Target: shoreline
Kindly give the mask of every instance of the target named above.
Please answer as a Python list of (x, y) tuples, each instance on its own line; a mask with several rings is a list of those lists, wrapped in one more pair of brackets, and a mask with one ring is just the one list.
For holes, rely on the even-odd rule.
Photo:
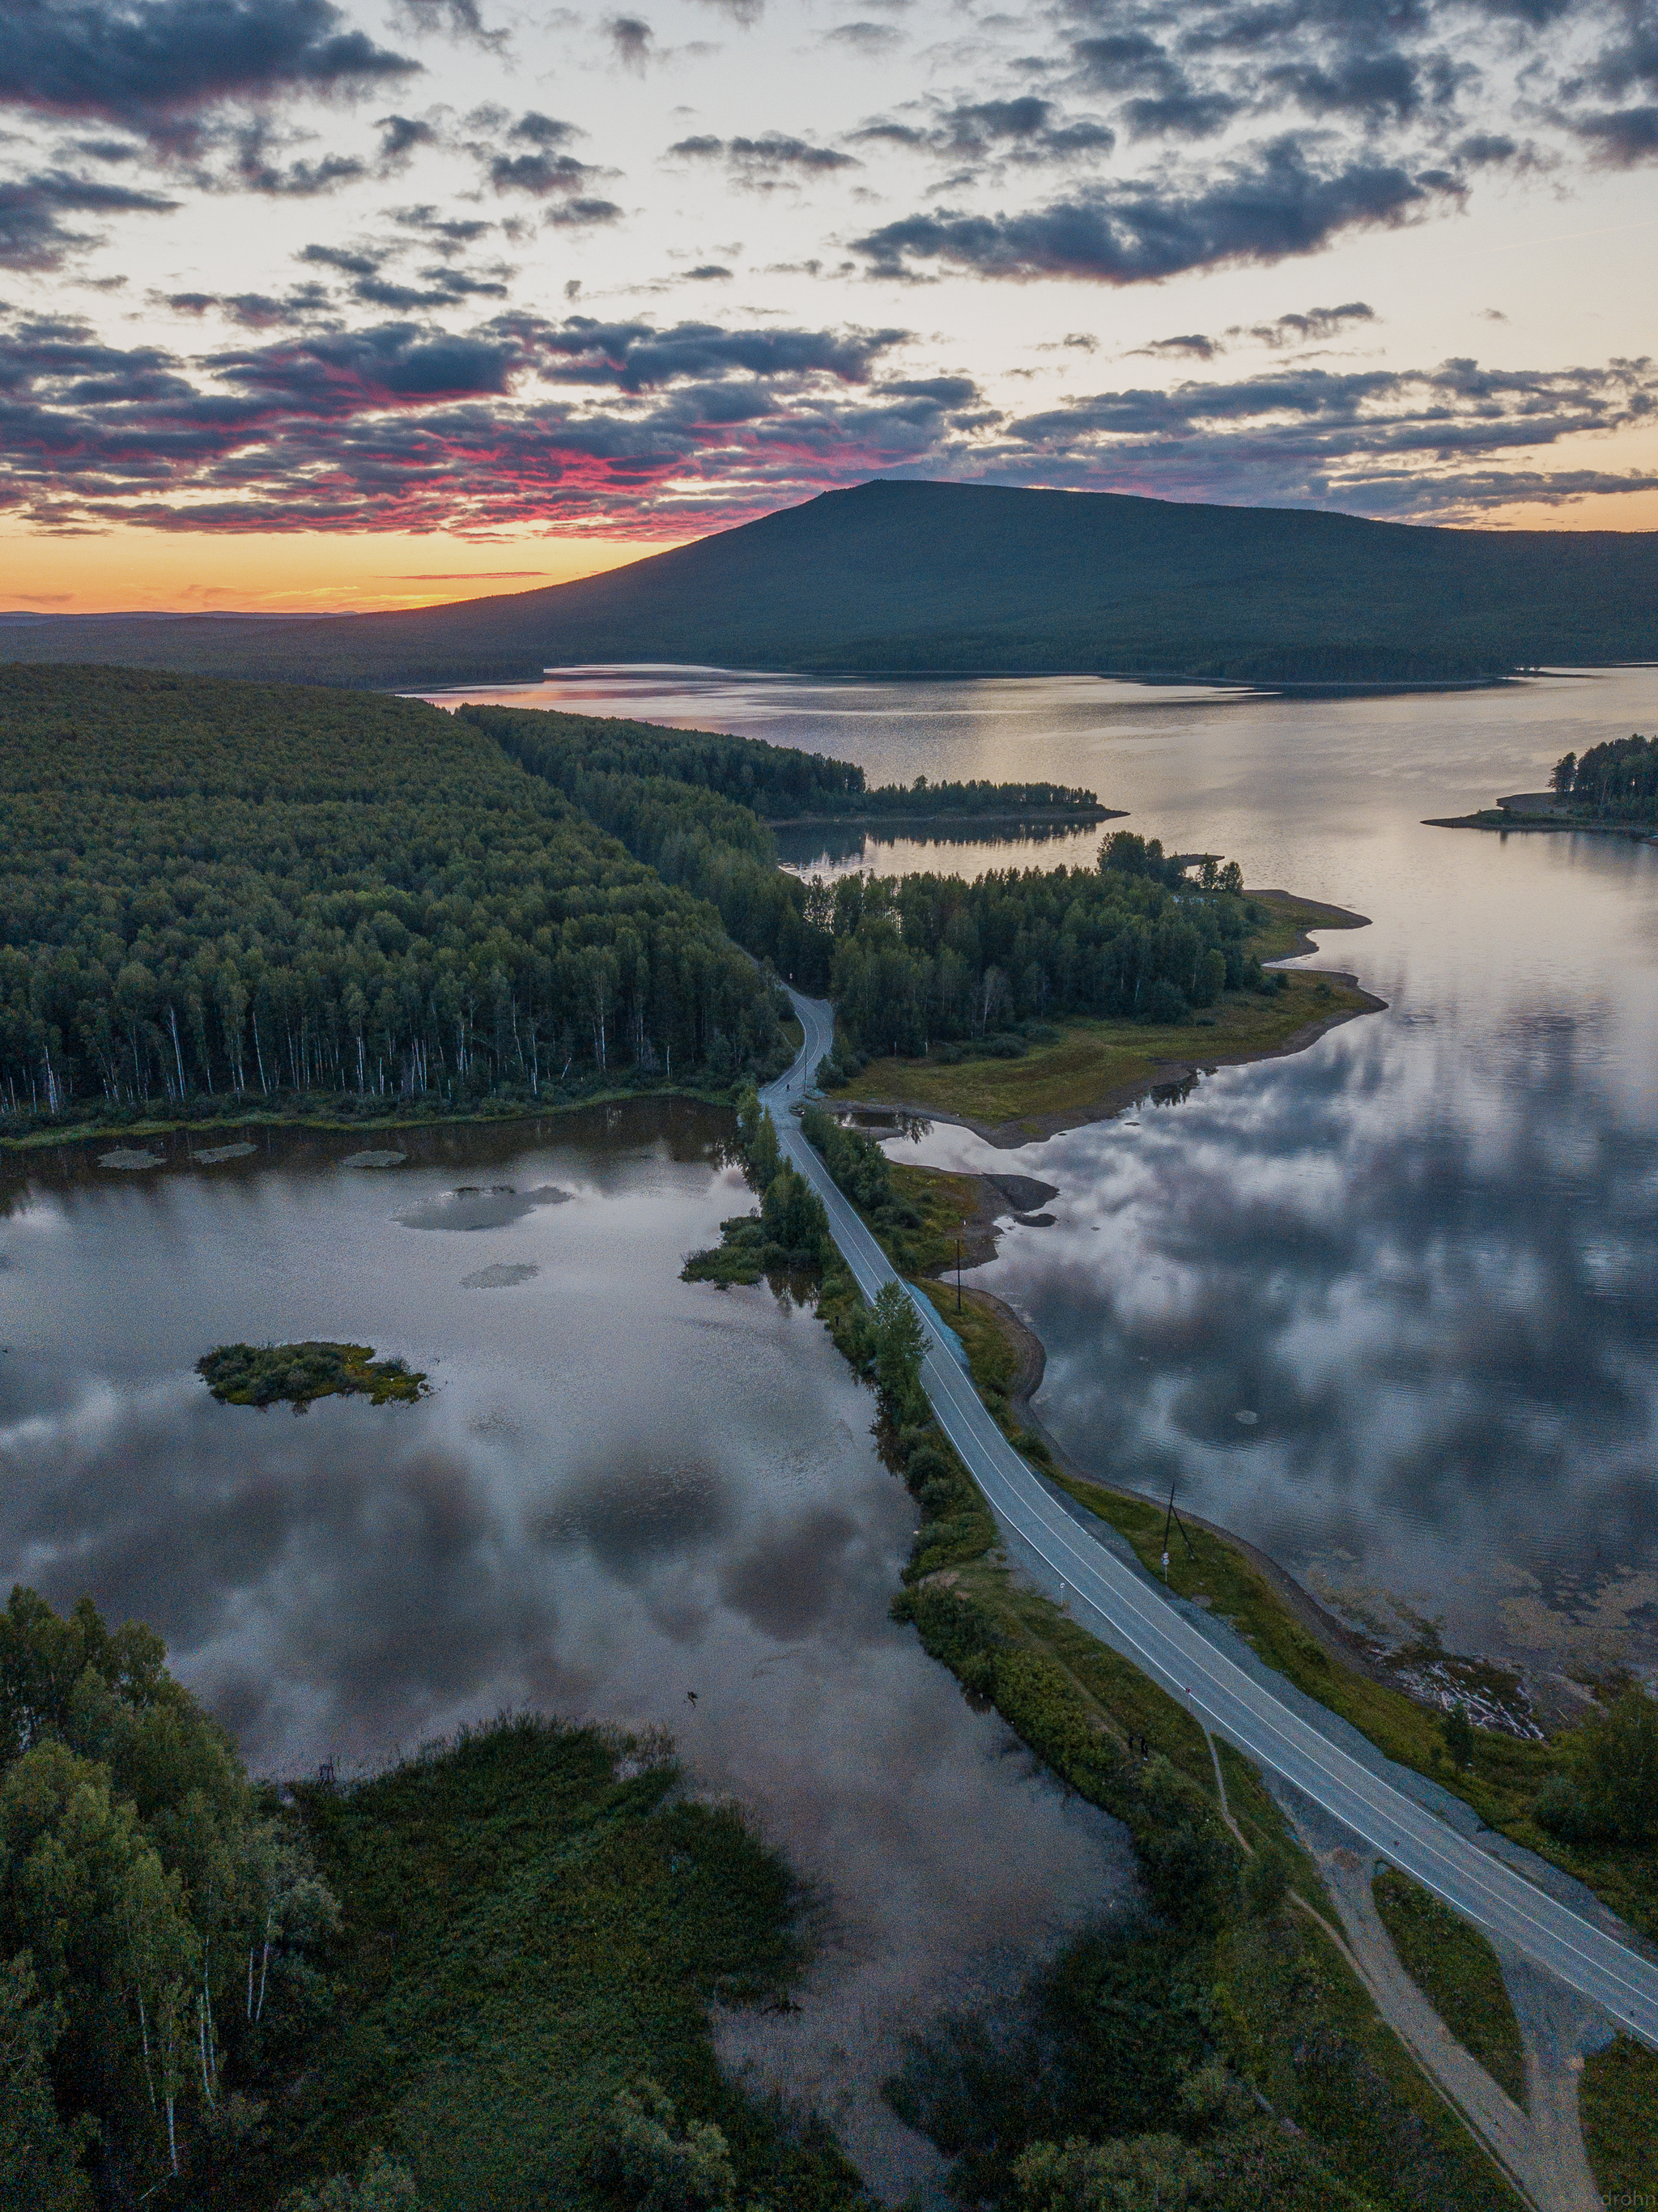
[[(1333, 1659), (1383, 1687), (1403, 1690), (1396, 1673), (1272, 1558), (1235, 1530), (1182, 1508), (1181, 1518), (1239, 1553), (1259, 1573), (1296, 1620)], [(988, 1312), (1014, 1349), (1018, 1364), (1009, 1395), (1019, 1421), (1044, 1442), (1058, 1472), (1071, 1481), (1139, 1504), (1154, 1505), (1157, 1501), (1146, 1493), (1084, 1468), (1074, 1460), (1030, 1403), (1044, 1380), (1047, 1354), (1042, 1340), (1006, 1302), (987, 1291), (964, 1285), (964, 1294)], [(1482, 1660), (1483, 1654), (1458, 1655)]]
[[(1364, 1003), (1315, 1017), (1276, 1044), (1239, 1054), (1152, 1061), (1151, 1082), (1141, 1077), (1110, 1087), (1084, 1105), (994, 1123), (908, 1100), (861, 1100), (854, 1095), (835, 1093), (826, 1102), (832, 1109), (855, 1109), (866, 1115), (888, 1114), (964, 1127), (1002, 1151), (1017, 1149), (1078, 1128), (1113, 1119), (1158, 1089), (1189, 1082), (1221, 1068), (1253, 1066), (1306, 1050), (1330, 1030), (1347, 1022), (1388, 1010), (1388, 1002), (1366, 989), (1349, 970), (1297, 970), (1326, 977), (1357, 993)], [(1307, 950), (1317, 949), (1306, 940)]]
[(1496, 809), (1485, 809), (1456, 817), (1424, 817), (1422, 826), (1443, 827), (1499, 832), (1540, 832), (1590, 835), (1658, 843), (1658, 828), (1650, 825), (1593, 822), (1546, 816), (1526, 816)]
[(292, 1132), (367, 1133), (389, 1130), (413, 1131), (530, 1122), (595, 1107), (681, 1099), (704, 1105), (730, 1106), (731, 1089), (664, 1084), (648, 1088), (604, 1088), (580, 1097), (564, 1097), (554, 1102), (507, 1102), (495, 1110), (476, 1109), (440, 1113), (409, 1112), (358, 1115), (322, 1111), (276, 1112), (265, 1106), (238, 1113), (225, 1112), (200, 1116), (174, 1115), (121, 1122), (88, 1121), (61, 1127), (39, 1128), (18, 1136), (0, 1132), (0, 1158), (67, 1144), (154, 1137), (198, 1131), (206, 1133), (253, 1128)]
[(1090, 808), (1011, 808), (984, 812), (942, 811), (918, 806), (915, 810), (840, 814), (812, 814), (779, 817), (762, 817), (762, 826), (772, 831), (801, 829), (858, 828), (866, 831), (887, 824), (906, 827), (929, 826), (942, 830), (964, 831), (978, 825), (1028, 824), (1031, 826), (1088, 828), (1110, 819), (1127, 819), (1128, 810), (1103, 806)]

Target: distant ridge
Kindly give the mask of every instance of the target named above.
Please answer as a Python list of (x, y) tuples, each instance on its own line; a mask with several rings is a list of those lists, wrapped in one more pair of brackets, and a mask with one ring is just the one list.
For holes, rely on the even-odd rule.
[(659, 661), (808, 672), (909, 674), (1094, 672), (1332, 684), (1476, 680), (1544, 663), (1592, 665), (1658, 657), (1658, 533), (1467, 531), (1371, 521), (1337, 514), (1184, 504), (1133, 496), (881, 480), (834, 493), (603, 574), (555, 586), (409, 611), (312, 618), (89, 617), (6, 624), (0, 658), (134, 665), (270, 678), (408, 689), (536, 678), (545, 667), (590, 662)]

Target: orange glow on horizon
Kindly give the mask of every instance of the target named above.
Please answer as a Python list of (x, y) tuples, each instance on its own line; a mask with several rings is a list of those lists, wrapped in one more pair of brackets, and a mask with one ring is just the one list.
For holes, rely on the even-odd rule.
[[(704, 532), (677, 538), (506, 535), (484, 543), (408, 534), (161, 532), (125, 526), (84, 535), (48, 535), (0, 526), (0, 611), (47, 615), (147, 611), (290, 614), (388, 611), (533, 590), (600, 574), (687, 543)], [(1629, 493), (1592, 494), (1560, 506), (1529, 501), (1493, 508), (1457, 526), (1503, 530), (1658, 532), (1657, 488)]]
[(0, 611), (46, 615), (149, 611), (290, 614), (386, 611), (546, 587), (603, 572), (669, 549), (677, 540), (510, 537), (483, 544), (424, 536), (314, 533), (251, 534), (161, 532), (125, 527), (95, 535), (54, 536), (0, 528)]

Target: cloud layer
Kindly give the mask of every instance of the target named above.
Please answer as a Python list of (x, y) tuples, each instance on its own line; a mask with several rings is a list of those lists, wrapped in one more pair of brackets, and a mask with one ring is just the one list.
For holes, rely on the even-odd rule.
[[(1065, 0), (972, 21), (934, 0), (880, 0), (879, 10), (802, 33), (750, 0), (496, 25), (474, 0), (398, 0), (388, 20), (346, 0), (18, 0), (0, 57), (0, 260), (15, 281), (0, 387), (0, 506), (46, 528), (372, 529), (593, 526), (676, 535), (882, 469), (1213, 497), (1339, 503), (1367, 513), (1467, 517), (1519, 498), (1546, 506), (1649, 481), (1618, 447), (1649, 425), (1652, 381), (1644, 359), (1481, 369), (1467, 358), (1473, 302), (1440, 343), (1394, 356), (1389, 301), (1327, 271), (1297, 280), (1328, 306), (1285, 307), (1289, 270), (1391, 233), (1402, 256), (1491, 195), (1597, 179), (1658, 158), (1658, 34), (1645, 0), (1411, 0), (1386, 10), (1329, 0)], [(1183, 306), (1114, 342), (1107, 302), (1184, 283)], [(1264, 288), (1258, 308), (1206, 315), (1189, 288), (1244, 274)], [(1014, 287), (1043, 307), (971, 307)]]

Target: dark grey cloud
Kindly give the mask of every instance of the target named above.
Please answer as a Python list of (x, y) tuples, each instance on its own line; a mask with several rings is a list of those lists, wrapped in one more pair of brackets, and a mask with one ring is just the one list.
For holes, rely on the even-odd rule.
[(1025, 166), (1108, 154), (1115, 143), (1115, 133), (1095, 117), (1066, 118), (1051, 100), (1032, 93), (1007, 98), (932, 103), (932, 118), (925, 125), (877, 117), (849, 134), (849, 143), (892, 146), (926, 152), (954, 163), (1009, 162)]
[(362, 305), (398, 313), (452, 306), (477, 299), (505, 299), (511, 270), (503, 266), (474, 273), (441, 264), (417, 270), (414, 281), (388, 274), (386, 265), (402, 248), (402, 241), (395, 247), (339, 247), (321, 244), (307, 245), (296, 258), (306, 264), (326, 269), (347, 279), (346, 295)]
[(1169, 93), (1134, 97), (1125, 103), (1121, 113), (1131, 137), (1138, 141), (1157, 137), (1198, 140), (1217, 136), (1229, 126), (1239, 112), (1242, 103), (1229, 94), (1217, 92), (1200, 93), (1186, 85)]
[(1272, 322), (1248, 326), (1248, 335), (1275, 349), (1315, 343), (1342, 334), (1351, 325), (1373, 323), (1377, 318), (1368, 302), (1353, 301), (1333, 307), (1314, 307), (1304, 312), (1283, 313)]
[(349, 91), (410, 75), (419, 64), (375, 44), (327, 0), (21, 0), (8, 9), (0, 50), (0, 101), (56, 115), (106, 117), (155, 137), (177, 139), (205, 109), (227, 101), (261, 100), (280, 93)]
[(683, 272), (683, 277), (688, 281), (708, 282), (714, 281), (730, 281), (733, 273), (732, 270), (720, 264), (701, 264)]
[(1458, 191), (1455, 179), (1427, 181), (1394, 164), (1357, 159), (1333, 170), (1315, 167), (1298, 139), (1284, 137), (1242, 161), (1185, 182), (1098, 187), (1026, 212), (980, 216), (940, 210), (891, 222), (853, 242), (877, 274), (913, 275), (918, 264), (940, 262), (997, 278), (1061, 276), (1119, 284), (1155, 281), (1185, 270), (1240, 261), (1270, 262), (1311, 252), (1351, 228), (1398, 225)]
[(0, 181), (0, 266), (20, 270), (46, 271), (58, 268), (70, 252), (96, 242), (99, 234), (82, 228), (78, 219), (130, 213), (167, 213), (179, 206), (177, 198), (53, 171)]
[(1423, 96), (1417, 68), (1403, 53), (1349, 55), (1333, 68), (1303, 63), (1270, 69), (1264, 82), (1315, 116), (1349, 114), (1369, 118), (1389, 116), (1400, 122), (1413, 117), (1421, 107)]
[(865, 381), (876, 360), (908, 334), (892, 329), (844, 332), (773, 330), (731, 331), (709, 324), (685, 323), (662, 331), (645, 323), (606, 324), (579, 315), (541, 333), (539, 342), (556, 364), (549, 372), (553, 381), (613, 386), (632, 394), (681, 381), (701, 380), (738, 372), (770, 380), (822, 375), (852, 383)]
[(670, 157), (683, 160), (722, 160), (741, 181), (764, 185), (790, 176), (832, 173), (861, 166), (855, 157), (836, 149), (821, 146), (783, 132), (768, 131), (755, 137), (738, 136), (727, 140), (703, 133), (678, 141), (667, 149)]
[[(411, 315), (358, 331), (280, 325), (263, 340), (186, 358), (157, 349), (115, 349), (69, 319), (13, 320), (0, 329), (0, 501), (55, 528), (130, 521), (162, 529), (429, 528), (604, 518), (625, 500), (636, 528), (648, 533), (660, 492), (661, 527), (681, 536), (881, 471), (1455, 519), (1536, 492), (1541, 456), (1561, 441), (1649, 422), (1658, 409), (1658, 366), (1646, 361), (1550, 372), (1490, 369), (1461, 358), (1425, 371), (1285, 366), (1231, 379), (1099, 392), (1023, 416), (997, 416), (967, 377), (881, 374), (904, 331), (743, 329), (502, 314), (456, 334)], [(1609, 470), (1561, 476), (1551, 497), (1634, 489), (1649, 478)], [(179, 295), (181, 313), (231, 312), (216, 295)], [(371, 283), (355, 269), (318, 261), (334, 277)]]
[(1609, 167), (1629, 167), (1658, 159), (1658, 104), (1619, 110), (1588, 112), (1575, 118), (1573, 127), (1577, 136), (1588, 144), (1596, 161)]
[(434, 204), (423, 203), (388, 210), (392, 220), (399, 226), (419, 232), (433, 251), (447, 253), (461, 251), (493, 230), (496, 226), (483, 219), (456, 217), (441, 213)]
[(416, 152), (440, 143), (440, 132), (430, 119), (391, 114), (379, 119), (376, 126), (380, 132), (380, 166), (382, 173), (390, 173), (404, 166)]
[[(1521, 496), (1521, 475), (1496, 465), (1510, 455), (1517, 460), (1587, 433), (1608, 433), (1649, 421), (1658, 410), (1658, 363), (1645, 360), (1551, 371), (1487, 369), (1472, 359), (1453, 358), (1426, 370), (1278, 368), (1238, 378), (1096, 393), (1006, 422), (980, 457), (980, 469), (1000, 480), (1113, 486), (1185, 497), (1337, 507), (1351, 512), (1462, 517)], [(1600, 490), (1644, 489), (1643, 473), (1591, 472)]]
[(470, 44), (499, 53), (507, 47), (507, 33), (502, 29), (492, 29), (485, 25), (476, 0), (399, 0), (395, 13), (401, 26), (420, 35), (446, 35), (461, 43)]
[(1135, 350), (1139, 355), (1155, 357), (1172, 357), (1209, 361), (1225, 350), (1224, 342), (1201, 333), (1187, 333), (1156, 340)]
[(636, 16), (619, 15), (606, 20), (601, 27), (616, 58), (623, 67), (642, 73), (653, 54), (653, 32), (648, 21)]
[(485, 161), (488, 180), (498, 193), (521, 192), (537, 198), (576, 196), (604, 172), (580, 161), (567, 150), (570, 142), (582, 135), (574, 125), (531, 110), (521, 116), (506, 131), (504, 144), (492, 150), (487, 144), (477, 149)]
[(159, 295), (159, 304), (178, 313), (200, 316), (214, 311), (244, 328), (258, 331), (296, 326), (326, 314), (333, 305), (331, 289), (319, 282), (294, 286), (282, 297), (252, 292), (225, 294), (192, 291)]
[(554, 208), (545, 218), (548, 227), (558, 228), (588, 228), (608, 225), (622, 219), (624, 211), (617, 204), (600, 198), (584, 196), (570, 199)]
[(904, 34), (892, 25), (859, 20), (847, 22), (835, 27), (825, 33), (825, 42), (841, 46), (867, 58), (878, 58), (890, 53), (904, 43)]
[[(741, 497), (775, 503), (803, 478), (840, 482), (874, 468), (923, 462), (936, 448), (950, 410), (974, 395), (965, 379), (873, 386), (872, 373), (902, 331), (726, 331), (708, 324), (605, 324), (504, 315), (458, 335), (409, 319), (352, 332), (319, 327), (183, 360), (160, 351), (108, 349), (80, 325), (14, 323), (0, 335), (0, 432), (9, 459), (0, 498), (73, 527), (72, 512), (171, 528), (408, 527), (465, 509), (483, 518), (602, 514), (623, 489), (637, 502), (661, 480), (682, 481), (710, 456), (707, 518), (717, 515), (742, 451)], [(213, 295), (179, 295), (186, 313), (224, 307)], [(154, 396), (140, 405), (121, 395), (137, 387)]]
[(231, 135), (227, 171), (211, 182), (233, 184), (238, 188), (269, 197), (307, 198), (321, 197), (368, 176), (368, 163), (353, 156), (328, 155), (317, 161), (307, 157), (288, 158), (287, 150), (262, 120)]
[(1209, 361), (1228, 353), (1231, 341), (1254, 342), (1276, 350), (1315, 343), (1344, 333), (1351, 325), (1375, 322), (1375, 311), (1363, 301), (1351, 301), (1337, 307), (1286, 313), (1271, 321), (1248, 325), (1232, 325), (1220, 337), (1199, 332), (1173, 335), (1134, 349), (1135, 356)]

